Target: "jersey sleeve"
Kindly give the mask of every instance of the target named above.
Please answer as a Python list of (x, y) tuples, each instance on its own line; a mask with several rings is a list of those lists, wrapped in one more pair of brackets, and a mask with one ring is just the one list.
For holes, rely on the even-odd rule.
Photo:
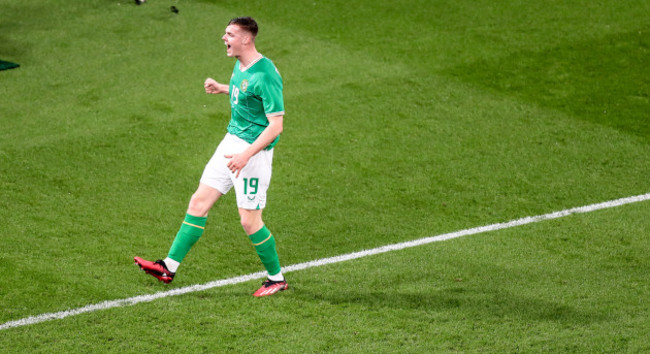
[(265, 72), (260, 84), (258, 94), (262, 100), (265, 115), (268, 117), (284, 115), (283, 84), (282, 78), (273, 65), (272, 69)]

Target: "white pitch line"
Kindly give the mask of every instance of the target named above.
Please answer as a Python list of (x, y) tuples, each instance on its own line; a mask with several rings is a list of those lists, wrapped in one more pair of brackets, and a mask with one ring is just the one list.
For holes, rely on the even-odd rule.
[[(425, 238), (380, 247), (372, 249), (283, 267), (285, 273), (317, 267), (329, 264), (337, 263), (378, 254), (399, 250), (470, 235), (510, 228), (547, 220), (555, 219), (578, 213), (587, 213), (603, 209), (612, 208), (628, 204), (650, 200), (650, 193), (644, 194), (560, 211), (531, 217), (526, 217), (507, 222), (488, 225)], [(251, 274), (194, 285), (147, 295), (142, 295), (124, 299), (112, 300), (86, 306), (80, 308), (52, 313), (47, 313), (7, 322), (0, 325), (0, 330), (30, 325), (56, 319), (60, 319), (81, 314), (114, 308), (134, 305), (139, 303), (150, 302), (158, 299), (211, 289), (240, 283), (266, 277), (266, 272), (256, 272)]]

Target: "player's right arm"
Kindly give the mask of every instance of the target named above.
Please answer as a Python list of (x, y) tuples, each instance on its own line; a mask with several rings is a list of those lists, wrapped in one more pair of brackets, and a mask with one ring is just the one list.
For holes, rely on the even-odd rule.
[(204, 86), (206, 93), (211, 94), (229, 94), (229, 85), (223, 84), (218, 83), (218, 82), (211, 78), (207, 78), (205, 81)]

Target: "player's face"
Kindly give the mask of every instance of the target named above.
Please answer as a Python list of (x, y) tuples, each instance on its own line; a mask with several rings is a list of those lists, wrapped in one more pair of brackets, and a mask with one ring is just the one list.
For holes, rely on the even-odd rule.
[(249, 34), (236, 25), (227, 25), (224, 36), (222, 38), (226, 46), (227, 50), (227, 55), (230, 57), (238, 57), (241, 53), (244, 44), (248, 40)]

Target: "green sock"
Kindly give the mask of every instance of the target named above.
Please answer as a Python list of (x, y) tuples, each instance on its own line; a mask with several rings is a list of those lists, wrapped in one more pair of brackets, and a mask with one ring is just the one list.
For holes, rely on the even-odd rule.
[(207, 221), (207, 217), (198, 217), (186, 214), (185, 219), (180, 228), (173, 242), (168, 254), (168, 257), (180, 263), (184, 258), (194, 244), (196, 243), (203, 233)]
[(249, 236), (254, 246), (261, 261), (270, 276), (280, 273), (281, 269), (278, 255), (277, 253), (275, 240), (273, 236), (266, 226), (264, 226), (259, 231)]

